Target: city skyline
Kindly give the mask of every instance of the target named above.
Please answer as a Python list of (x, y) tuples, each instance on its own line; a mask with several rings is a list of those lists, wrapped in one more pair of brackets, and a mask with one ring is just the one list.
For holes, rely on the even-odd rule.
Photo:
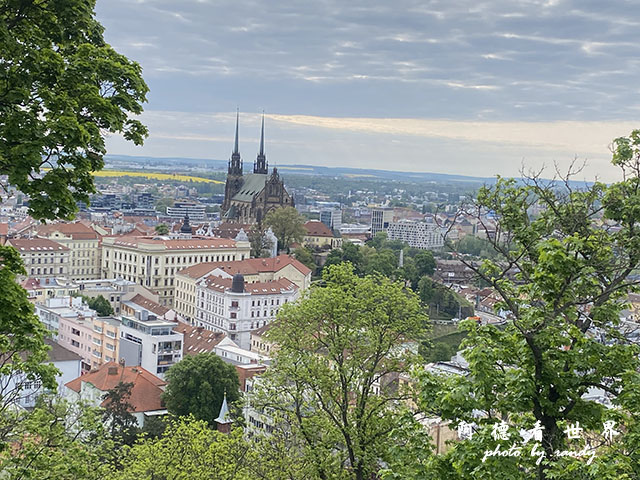
[(640, 66), (633, 54), (638, 34), (633, 5), (616, 2), (605, 5), (561, 1), (493, 2), (402, 2), (394, 7), (381, 2), (334, 2), (271, 4), (259, 2), (153, 1), (114, 1), (97, 3), (97, 17), (106, 27), (106, 39), (118, 50), (141, 64), (151, 90), (143, 119), (152, 132), (144, 147), (138, 149), (115, 137), (108, 139), (109, 153), (117, 154), (227, 159), (232, 150), (235, 108), (241, 108), (240, 151), (245, 161), (252, 161), (258, 150), (260, 113), (266, 111), (266, 151), (270, 164), (304, 164), (460, 174), (479, 176), (517, 175), (522, 167), (538, 169), (544, 164), (550, 174), (556, 161), (563, 171), (575, 157), (588, 163), (581, 175), (588, 179), (616, 180), (618, 172), (609, 165), (609, 142), (632, 131), (640, 103), (635, 100), (635, 78)]

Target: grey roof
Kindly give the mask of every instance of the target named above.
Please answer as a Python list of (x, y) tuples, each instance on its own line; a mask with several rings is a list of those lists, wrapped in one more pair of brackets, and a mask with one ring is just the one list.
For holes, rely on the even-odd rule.
[(248, 174), (243, 176), (243, 184), (239, 192), (233, 196), (232, 200), (247, 202), (251, 202), (255, 196), (261, 192), (264, 189), (268, 176), (267, 174)]
[(51, 362), (68, 361), (73, 361), (83, 359), (79, 355), (65, 348), (54, 341), (50, 339), (45, 339), (45, 343), (51, 347), (47, 353)]

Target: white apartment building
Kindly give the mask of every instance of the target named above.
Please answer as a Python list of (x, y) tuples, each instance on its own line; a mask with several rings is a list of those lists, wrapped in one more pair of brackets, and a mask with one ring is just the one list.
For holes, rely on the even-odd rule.
[(281, 306), (298, 298), (299, 288), (286, 278), (264, 282), (246, 283), (242, 274), (235, 274), (233, 279), (210, 276), (198, 284), (196, 294), (196, 326), (202, 326), (210, 330), (222, 332), (244, 350), (250, 350), (251, 340), (251, 332), (258, 329), (274, 320)]
[(183, 355), (183, 334), (172, 330), (176, 326), (176, 322), (159, 319), (154, 316), (146, 315), (144, 310), (138, 318), (121, 316), (120, 337), (119, 341), (120, 357), (124, 359), (127, 366), (139, 366), (163, 379), (166, 371), (173, 365), (181, 360)]
[(13, 238), (7, 240), (6, 244), (14, 247), (19, 253), (23, 261), (28, 276), (34, 277), (42, 279), (60, 277), (67, 277), (69, 272), (69, 255), (70, 251), (67, 247), (49, 239), (37, 238)]
[(100, 236), (94, 229), (80, 222), (72, 223), (56, 223), (36, 226), (35, 231), (39, 237), (46, 238), (53, 240), (62, 245), (69, 248), (70, 253), (68, 275), (71, 280), (88, 280), (101, 278), (100, 271)]
[(200, 204), (193, 202), (179, 201), (174, 203), (174, 207), (167, 207), (167, 216), (176, 219), (182, 220), (188, 213), (189, 220), (199, 222), (206, 220), (206, 214), (205, 210), (206, 206), (204, 204)]
[(121, 237), (104, 237), (102, 247), (102, 275), (107, 278), (119, 277), (139, 284), (158, 294), (158, 303), (165, 306), (174, 306), (175, 274), (186, 267), (205, 262), (225, 262), (250, 258), (250, 243), (231, 239), (191, 236), (172, 238), (164, 236), (125, 236)]
[(285, 278), (296, 284), (299, 289), (303, 290), (309, 287), (311, 282), (311, 270), (291, 255), (279, 255), (271, 258), (249, 258), (239, 261), (202, 263), (183, 269), (176, 274), (174, 310), (187, 322), (195, 326), (196, 310), (196, 289), (199, 282), (211, 275), (230, 279), (237, 273), (243, 274), (245, 282), (249, 283), (270, 281)]
[(411, 247), (422, 249), (436, 250), (444, 247), (444, 237), (441, 228), (437, 225), (433, 223), (419, 222), (406, 220), (402, 220), (397, 222), (391, 222), (387, 230), (388, 240), (400, 240), (406, 243)]

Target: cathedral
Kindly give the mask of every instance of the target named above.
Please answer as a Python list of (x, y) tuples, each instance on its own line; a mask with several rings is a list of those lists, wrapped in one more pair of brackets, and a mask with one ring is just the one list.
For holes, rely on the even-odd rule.
[(235, 140), (233, 152), (228, 164), (228, 174), (226, 179), (224, 200), (222, 206), (223, 220), (247, 224), (261, 223), (268, 212), (279, 207), (294, 206), (293, 199), (286, 190), (276, 168), (269, 174), (268, 165), (264, 151), (264, 113), (262, 121), (259, 153), (253, 167), (253, 173), (243, 174), (243, 163), (239, 151), (239, 141), (238, 134), (239, 112), (236, 119)]

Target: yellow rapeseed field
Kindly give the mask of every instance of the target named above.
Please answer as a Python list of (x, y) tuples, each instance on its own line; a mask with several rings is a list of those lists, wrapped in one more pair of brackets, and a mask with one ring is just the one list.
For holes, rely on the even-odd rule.
[(186, 175), (161, 173), (151, 172), (131, 171), (105, 170), (100, 170), (102, 171), (93, 172), (93, 175), (97, 177), (122, 177), (126, 176), (133, 177), (143, 177), (162, 181), (163, 180), (169, 180), (189, 182), (189, 181), (196, 182), (211, 183), (222, 184), (225, 182), (206, 178)]

